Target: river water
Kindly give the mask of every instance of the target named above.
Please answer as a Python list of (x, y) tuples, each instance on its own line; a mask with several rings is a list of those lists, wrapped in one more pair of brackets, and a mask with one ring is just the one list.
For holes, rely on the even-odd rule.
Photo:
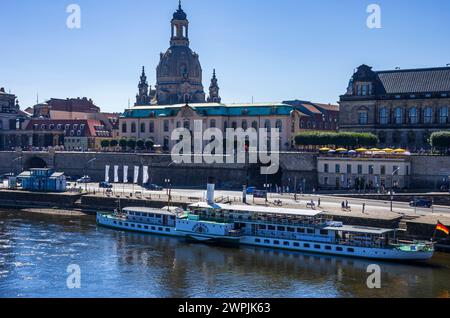
[[(367, 267), (375, 261), (297, 253), (252, 247), (228, 248), (191, 244), (180, 239), (123, 232), (96, 227), (94, 216), (73, 218), (43, 215), (33, 215), (15, 211), (1, 211), (0, 216), (0, 297), (206, 297), (289, 297), (450, 297), (450, 254), (437, 254), (431, 261), (421, 264), (402, 264), (374, 262), (381, 267), (381, 289), (369, 289), (366, 282), (368, 277)], [(67, 279), (72, 274), (67, 272), (69, 264), (79, 266), (81, 288), (68, 288)]]

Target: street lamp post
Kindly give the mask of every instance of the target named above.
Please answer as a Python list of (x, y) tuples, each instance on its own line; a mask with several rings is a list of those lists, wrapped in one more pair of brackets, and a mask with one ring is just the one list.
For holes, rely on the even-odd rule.
[(89, 164), (97, 160), (97, 158), (94, 158), (90, 160), (86, 163), (85, 168), (85, 176), (84, 174), (85, 181), (84, 179), (85, 187), (85, 192), (87, 192), (87, 168)]
[(399, 168), (394, 171), (393, 172), (391, 178), (391, 184), (390, 201), (390, 211), (393, 212), (393, 207), (394, 193), (393, 189), (394, 183), (394, 175), (396, 175), (398, 171), (399, 172), (401, 168)]

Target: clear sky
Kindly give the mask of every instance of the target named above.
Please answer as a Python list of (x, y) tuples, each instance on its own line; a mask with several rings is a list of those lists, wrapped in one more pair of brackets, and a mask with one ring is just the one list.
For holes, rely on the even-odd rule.
[[(354, 69), (363, 63), (373, 66), (375, 70), (443, 66), (450, 62), (450, 1), (445, 0), (242, 0), (182, 0), (183, 8), (188, 15), (191, 46), (200, 56), (206, 92), (209, 86), (212, 69), (216, 67), (223, 102), (250, 102), (253, 96), (255, 102), (270, 102), (296, 98), (318, 102), (335, 103), (344, 92)], [(1, 38), (0, 61), (0, 85), (18, 96), (23, 109), (35, 104), (37, 92), (41, 101), (51, 98), (89, 97), (105, 111), (124, 111), (130, 98), (134, 102), (141, 66), (145, 64), (150, 84), (155, 85), (155, 74), (160, 52), (167, 50), (170, 36), (170, 20), (178, 4), (176, 0), (0, 0), (0, 30)], [(365, 11), (370, 3), (380, 4), (382, 29), (369, 29), (365, 23), (369, 14)], [(81, 6), (81, 29), (68, 29), (66, 8), (71, 2)]]

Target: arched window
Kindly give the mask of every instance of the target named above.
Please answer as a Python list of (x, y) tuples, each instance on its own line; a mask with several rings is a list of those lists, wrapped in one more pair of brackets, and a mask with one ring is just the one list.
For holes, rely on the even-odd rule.
[(141, 123), (141, 128), (140, 129), (141, 133), (145, 133), (146, 128), (145, 123)]
[(388, 110), (386, 108), (382, 108), (380, 111), (380, 117), (379, 115), (380, 124), (384, 124), (383, 125), (390, 123), (389, 122)]
[(252, 124), (252, 128), (256, 130), (258, 130), (258, 122), (257, 121), (253, 121)]
[(236, 122), (232, 122), (232, 129), (237, 129), (237, 123)]
[(395, 124), (403, 124), (403, 113), (401, 108), (396, 108), (395, 111), (394, 116), (394, 120)]
[(368, 123), (368, 112), (365, 110), (361, 110), (363, 111), (359, 111), (359, 123), (360, 125), (364, 125)]
[[(127, 133), (127, 125), (128, 124), (124, 123), (122, 125), (122, 133)], [(66, 128), (67, 130), (67, 126), (66, 124)]]
[(414, 108), (409, 109), (409, 123), (412, 124), (417, 124), (418, 122), (418, 116), (417, 109), (416, 107), (412, 107)]
[(225, 131), (228, 127), (228, 123), (226, 120), (224, 123), (224, 129)]
[(271, 128), (271, 124), (270, 120), (265, 120), (265, 122), (264, 126), (266, 130), (270, 130)]
[(189, 120), (185, 120), (183, 124), (183, 127), (186, 129), (190, 130), (190, 121)]
[(213, 118), (210, 122), (210, 128), (216, 128), (216, 120), (214, 119)]
[(154, 133), (155, 129), (154, 123), (152, 120), (150, 123), (149, 131), (150, 133)]
[(427, 107), (424, 109), (423, 118), (424, 118), (423, 120), (425, 124), (429, 124), (433, 123), (433, 111), (431, 107)]
[(247, 130), (248, 129), (248, 125), (247, 120), (243, 120), (242, 123), (242, 128), (243, 130)]
[(277, 120), (276, 123), (276, 128), (279, 129), (279, 132), (282, 132), (283, 127), (282, 127), (283, 125), (281, 120)]
[(439, 111), (439, 122), (440, 124), (444, 124), (448, 123), (449, 112), (448, 107), (441, 107)]
[(136, 123), (132, 123), (131, 126), (131, 133), (136, 133)]

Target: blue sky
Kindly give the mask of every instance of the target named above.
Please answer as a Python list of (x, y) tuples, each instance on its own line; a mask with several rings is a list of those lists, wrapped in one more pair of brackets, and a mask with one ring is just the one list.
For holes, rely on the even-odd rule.
[[(375, 70), (405, 68), (444, 66), (450, 62), (450, 0), (385, 0), (379, 1), (341, 0), (183, 0), (183, 7), (190, 21), (191, 48), (199, 54), (203, 69), (205, 91), (208, 87), (212, 69), (216, 67), (223, 102), (250, 102), (253, 96), (255, 102), (270, 102), (296, 98), (320, 102), (336, 102), (345, 89), (355, 67), (363, 63), (373, 66)], [(53, 97), (61, 98), (89, 96), (105, 111), (124, 111), (130, 98), (133, 103), (142, 64), (146, 66), (149, 81), (153, 86), (160, 52), (167, 50), (170, 36), (170, 20), (178, 4), (176, 0), (0, 0), (0, 25), (2, 44), (0, 52), (0, 85), (18, 96), (23, 108), (34, 105), (38, 92), (41, 101)], [(366, 27), (367, 6), (372, 3), (380, 4), (382, 12), (382, 29), (370, 29)], [(71, 2), (81, 6), (81, 29), (73, 30), (66, 28), (66, 8)]]

